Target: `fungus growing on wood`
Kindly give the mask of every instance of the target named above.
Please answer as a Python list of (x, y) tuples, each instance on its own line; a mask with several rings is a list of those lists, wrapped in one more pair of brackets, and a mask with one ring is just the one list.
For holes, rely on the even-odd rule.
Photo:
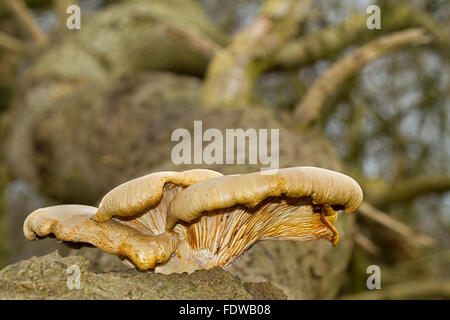
[(35, 240), (48, 236), (53, 236), (60, 240), (71, 243), (89, 244), (108, 252), (129, 260), (141, 270), (154, 269), (156, 265), (166, 262), (176, 250), (178, 243), (178, 235), (164, 232), (165, 226), (167, 206), (178, 192), (187, 186), (212, 177), (221, 176), (219, 172), (199, 169), (180, 172), (156, 172), (130, 181), (118, 186), (105, 195), (100, 204), (99, 209), (94, 207), (78, 205), (62, 205), (38, 209), (30, 214), (25, 220), (23, 229), (25, 237), (30, 240)]
[(91, 244), (107, 252), (115, 254), (130, 261), (141, 270), (153, 269), (160, 273), (187, 272), (232, 264), (258, 241), (274, 239), (307, 241), (325, 239), (336, 245), (339, 239), (338, 231), (334, 226), (339, 211), (352, 212), (360, 206), (363, 196), (360, 186), (351, 177), (329, 170), (311, 167), (297, 167), (246, 174), (223, 176), (218, 172), (207, 170), (193, 170), (181, 172), (160, 172), (130, 181), (114, 189), (103, 198), (98, 209), (93, 207), (72, 205), (50, 207), (37, 210), (28, 216), (24, 224), (25, 238), (32, 240), (47, 236), (53, 236), (66, 242), (77, 242)]

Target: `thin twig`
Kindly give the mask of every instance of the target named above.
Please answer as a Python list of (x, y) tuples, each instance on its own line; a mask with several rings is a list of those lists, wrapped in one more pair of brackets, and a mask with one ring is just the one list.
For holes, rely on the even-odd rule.
[(33, 13), (26, 5), (22, 0), (4, 0), (7, 7), (14, 13), (18, 20), (24, 28), (30, 35), (37, 47), (42, 48), (47, 44), (48, 40), (46, 33), (42, 29), (35, 17)]
[(435, 240), (427, 235), (420, 234), (408, 226), (397, 220), (391, 217), (387, 214), (365, 202), (363, 202), (358, 211), (364, 216), (369, 219), (378, 223), (383, 226), (408, 239), (409, 243), (415, 244), (422, 247), (431, 247), (435, 245)]
[(362, 234), (361, 233), (357, 233), (355, 237), (355, 244), (357, 245), (367, 252), (375, 256), (378, 256), (380, 253), (380, 249), (368, 238)]
[(191, 48), (195, 50), (207, 59), (212, 59), (221, 48), (219, 44), (206, 37), (194, 29), (172, 23), (166, 23), (166, 28), (169, 33), (183, 39)]
[(1, 31), (0, 32), (0, 47), (3, 47), (9, 50), (20, 53), (24, 53), (28, 51), (28, 50), (25, 44), (21, 41), (12, 36), (9, 35)]

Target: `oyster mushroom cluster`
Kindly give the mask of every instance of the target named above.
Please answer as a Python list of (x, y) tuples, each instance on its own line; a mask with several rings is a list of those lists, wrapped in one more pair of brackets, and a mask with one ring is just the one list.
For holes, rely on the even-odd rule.
[(353, 212), (362, 204), (363, 194), (357, 182), (344, 174), (316, 167), (294, 167), (277, 170), (225, 176), (216, 171), (200, 169), (177, 172), (157, 172), (129, 181), (117, 187), (104, 196), (98, 208), (80, 205), (62, 205), (38, 209), (30, 214), (24, 222), (24, 235), (29, 241), (51, 236), (68, 243), (90, 244), (106, 252), (117, 255), (142, 270), (152, 269), (159, 273), (187, 272), (232, 264), (258, 241), (275, 239), (308, 241), (325, 239), (336, 245), (340, 236), (334, 226), (339, 211)]

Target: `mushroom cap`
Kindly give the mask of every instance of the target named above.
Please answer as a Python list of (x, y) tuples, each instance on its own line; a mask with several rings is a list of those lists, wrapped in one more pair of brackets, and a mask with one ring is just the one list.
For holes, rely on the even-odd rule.
[(341, 205), (347, 213), (354, 211), (361, 205), (363, 198), (363, 193), (358, 183), (353, 179), (341, 173), (325, 169), (313, 167), (294, 167), (275, 170), (245, 174), (216, 177), (195, 184), (181, 191), (171, 203), (168, 212), (168, 220), (166, 228), (171, 229), (178, 219), (189, 223), (201, 216), (203, 212), (232, 207), (239, 204), (252, 208), (268, 197), (277, 197), (282, 195), (293, 198), (298, 198), (307, 196), (311, 197), (313, 204)]
[(96, 214), (95, 219), (100, 222), (105, 221), (114, 216), (129, 217), (144, 213), (157, 204), (163, 196), (165, 183), (170, 183), (184, 187), (186, 187), (204, 180), (223, 175), (220, 173), (212, 170), (204, 169), (194, 169), (181, 172), (164, 171), (154, 173), (131, 180), (114, 188), (103, 197)]
[(105, 222), (97, 222), (93, 218), (98, 208), (81, 205), (59, 205), (36, 210), (27, 217), (24, 223), (23, 229), (25, 237), (29, 240), (35, 240), (52, 235), (61, 241), (84, 244), (88, 243), (106, 252), (127, 258), (142, 270), (153, 269), (156, 265), (168, 261), (178, 245), (178, 238), (175, 234), (163, 233), (155, 235), (138, 229), (124, 221), (116, 219), (111, 219)]

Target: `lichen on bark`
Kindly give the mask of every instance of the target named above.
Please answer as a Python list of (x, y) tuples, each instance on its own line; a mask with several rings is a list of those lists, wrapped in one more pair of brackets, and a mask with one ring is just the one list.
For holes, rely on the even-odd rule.
[[(185, 273), (181, 274), (163, 275), (150, 272), (140, 272), (133, 269), (122, 271), (112, 271), (104, 273), (96, 273), (89, 271), (89, 263), (87, 259), (81, 256), (71, 256), (63, 258), (55, 251), (54, 253), (41, 257), (34, 257), (8, 266), (0, 271), (0, 299), (122, 299), (126, 300), (139, 299), (187, 299), (205, 299), (209, 300), (220, 299), (258, 300), (281, 299), (286, 299), (286, 295), (279, 289), (268, 283), (247, 283), (219, 268), (214, 268), (210, 270), (200, 270), (189, 275)], [(80, 272), (80, 284), (79, 289), (72, 285), (69, 278), (75, 274), (68, 267), (77, 266)]]

